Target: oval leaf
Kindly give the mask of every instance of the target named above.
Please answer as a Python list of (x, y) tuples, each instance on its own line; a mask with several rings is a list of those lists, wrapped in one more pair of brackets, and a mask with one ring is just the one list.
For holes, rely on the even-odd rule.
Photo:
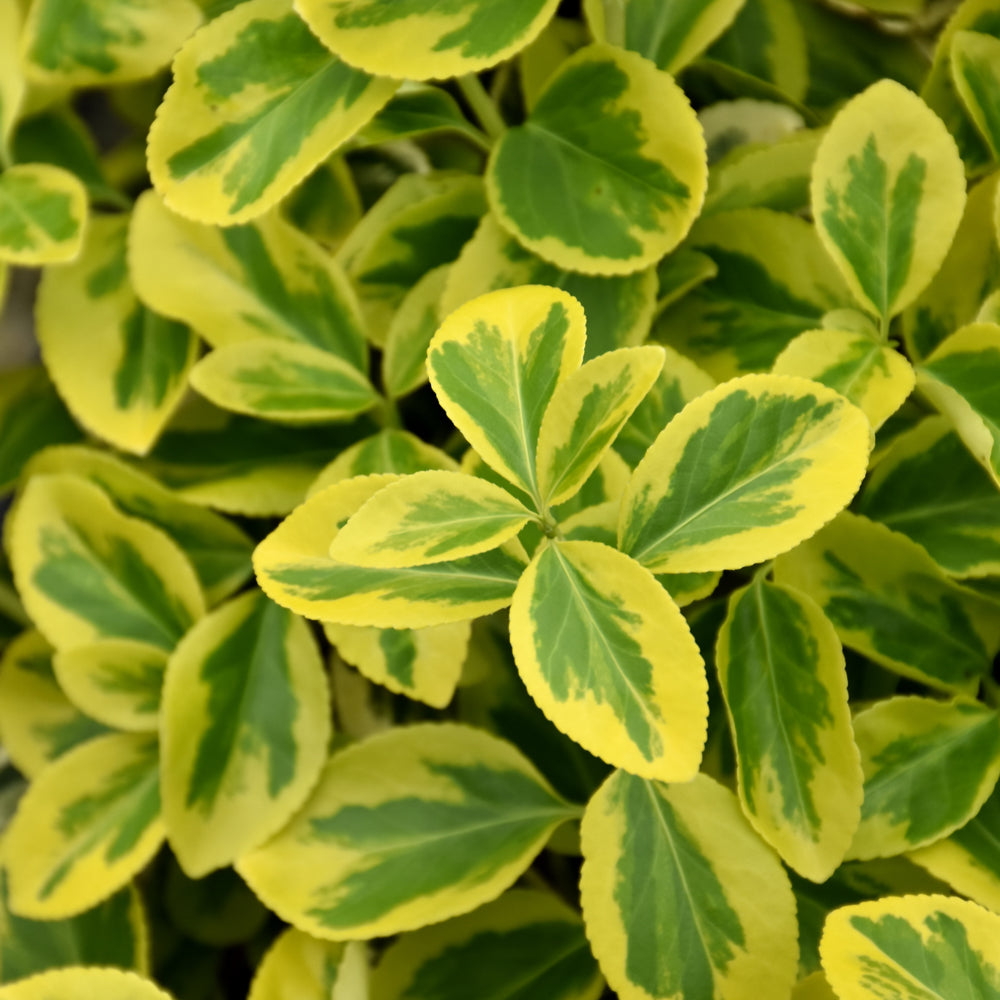
[(581, 875), (581, 897), (587, 933), (605, 976), (622, 1000), (696, 1000), (713, 997), (741, 1000), (788, 995), (795, 976), (797, 953), (794, 897), (780, 862), (749, 827), (733, 794), (703, 774), (684, 784), (666, 785), (617, 772), (605, 783), (587, 806), (581, 829), (584, 863)]
[(22, 799), (4, 838), (4, 861), (8, 872), (11, 908), (24, 917), (53, 919), (75, 915), (105, 899), (129, 881), (153, 856), (163, 842), (156, 739), (146, 735), (116, 733), (94, 739), (60, 758), (35, 779)]
[(733, 380), (695, 399), (661, 433), (636, 469), (622, 505), (619, 537), (621, 548), (654, 572), (683, 572), (734, 569), (768, 559), (806, 539), (847, 504), (860, 485), (867, 463), (871, 430), (862, 412), (828, 388), (792, 376), (752, 375)]
[(0, 260), (24, 266), (66, 262), (75, 258), (82, 244), (84, 223), (87, 216), (87, 195), (83, 184), (72, 174), (60, 168), (43, 164), (29, 164), (10, 167), (0, 174)]
[(889, 857), (938, 840), (962, 826), (978, 812), (993, 790), (1000, 775), (1000, 717), (985, 705), (963, 700), (941, 702), (929, 698), (898, 696), (881, 702), (855, 715), (854, 728), (865, 777), (861, 822), (848, 855), (857, 858)]
[(173, 63), (174, 82), (166, 94), (148, 136), (148, 165), (153, 184), (173, 210), (204, 223), (231, 224), (252, 219), (274, 205), (336, 148), (362, 126), (385, 104), (399, 86), (394, 80), (373, 78), (333, 57), (292, 9), (291, 0), (250, 0), (216, 18), (199, 31), (181, 49)]
[(411, 392), (427, 381), (425, 362), (428, 347), (444, 315), (440, 302), (445, 282), (450, 269), (449, 264), (443, 264), (423, 275), (405, 296), (392, 319), (386, 335), (381, 370), (385, 393), (392, 398), (398, 398)]
[(279, 836), (237, 862), (238, 871), (268, 906), (314, 936), (337, 940), (395, 934), (468, 911), (496, 897), (525, 870), (555, 828), (575, 813), (512, 746), (481, 731), (460, 726), (431, 724), (394, 729), (337, 753), (329, 762), (311, 799)]
[(640, 775), (671, 781), (689, 781), (700, 765), (707, 724), (707, 688), (703, 660), (680, 611), (657, 581), (634, 561), (606, 545), (587, 541), (556, 542), (544, 547), (529, 564), (514, 596), (510, 621), (511, 643), (518, 669), (528, 691), (553, 723), (587, 750), (614, 765)]
[(842, 861), (860, 819), (863, 777), (851, 727), (844, 657), (835, 630), (814, 602), (790, 589), (758, 579), (732, 596), (718, 639), (716, 666), (733, 733), (738, 770), (737, 786), (742, 807), (752, 825), (792, 868), (813, 881), (824, 882)]
[(204, 601), (193, 568), (180, 550), (164, 533), (141, 521), (121, 514), (101, 490), (86, 481), (70, 475), (34, 476), (21, 495), (10, 531), (11, 562), (18, 588), (30, 616), (58, 650), (106, 638), (134, 639), (169, 651), (190, 625), (204, 613)]
[(330, 556), (337, 561), (371, 567), (409, 567), (448, 561), (487, 551), (514, 537), (531, 517), (531, 512), (503, 489), (483, 479), (449, 471), (426, 471), (409, 475), (384, 487), (369, 499), (340, 529), (330, 547)]
[(995, 102), (1000, 88), (1000, 78), (997, 71), (997, 61), (1000, 56), (1000, 39), (985, 33), (960, 30), (952, 34), (950, 68), (954, 84), (966, 110), (989, 147), (995, 160), (1000, 154), (1000, 110)]
[(282, 826), (310, 793), (324, 761), (330, 734), (329, 694), (322, 661), (306, 623), (254, 591), (233, 599), (200, 621), (184, 638), (170, 658), (163, 698), (162, 741), (163, 808), (170, 842), (185, 871), (194, 879), (227, 864), (256, 846)]
[(48, 971), (13, 984), (0, 988), (0, 1000), (49, 1000), (53, 997), (58, 997), (62, 1000), (89, 1000), (94, 997), (99, 997), (103, 1000), (172, 1000), (171, 996), (159, 988), (151, 981), (132, 973), (106, 968), (87, 968), (80, 966), (72, 966), (62, 969)]
[(295, 928), (287, 928), (271, 945), (258, 966), (251, 985), (247, 1000), (356, 1000), (352, 995), (343, 993), (337, 988), (348, 966), (357, 964), (357, 953), (353, 950), (361, 946), (319, 940)]
[(603, 44), (594, 44), (569, 57), (549, 81), (524, 125), (509, 129), (494, 148), (486, 175), (491, 206), (501, 224), (527, 247), (558, 266), (591, 274), (627, 274), (647, 267), (675, 247), (688, 232), (701, 207), (707, 183), (707, 161), (703, 133), (687, 98), (671, 77), (640, 56)]
[(912, 92), (893, 80), (881, 80), (850, 101), (835, 118), (817, 152), (812, 181), (812, 210), (822, 240), (859, 302), (886, 322), (921, 293), (940, 266), (961, 218), (965, 200), (965, 171), (954, 142), (938, 117)]

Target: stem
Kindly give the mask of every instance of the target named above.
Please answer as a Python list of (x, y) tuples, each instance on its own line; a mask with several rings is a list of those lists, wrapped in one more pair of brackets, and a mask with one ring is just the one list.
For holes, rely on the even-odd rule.
[(494, 140), (498, 139), (506, 132), (506, 126), (495, 104), (487, 92), (476, 74), (468, 74), (457, 79), (460, 90), (475, 114), (480, 124), (488, 136)]
[(371, 410), (372, 414), (376, 420), (384, 429), (399, 428), (402, 426), (401, 420), (395, 400), (390, 397), (385, 397)]

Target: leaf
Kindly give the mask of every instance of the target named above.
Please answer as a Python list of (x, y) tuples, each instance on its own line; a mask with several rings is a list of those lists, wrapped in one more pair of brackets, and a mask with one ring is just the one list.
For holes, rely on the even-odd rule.
[(128, 882), (154, 855), (163, 841), (156, 740), (148, 735), (115, 733), (97, 738), (74, 749), (44, 770), (31, 784), (4, 836), (4, 861), (9, 877), (10, 907), (21, 916), (38, 919), (56, 919), (75, 915), (104, 900)]
[(384, 344), (381, 373), (386, 396), (397, 399), (417, 389), (427, 381), (425, 362), (428, 347), (443, 318), (440, 302), (450, 268), (449, 264), (442, 264), (423, 275), (404, 297), (389, 325)]
[(52, 969), (75, 964), (113, 966), (148, 973), (148, 930), (140, 896), (133, 886), (120, 891), (95, 908), (61, 921), (37, 921), (18, 916), (8, 909), (7, 874), (0, 869), (0, 982), (9, 983)]
[(945, 691), (967, 691), (977, 678), (987, 673), (1000, 640), (1000, 626), (994, 606), (946, 577), (924, 550), (904, 536), (847, 511), (815, 536), (782, 557), (775, 564), (775, 580), (805, 592), (823, 608), (844, 644), (894, 672)]
[(514, 889), (473, 913), (401, 937), (382, 955), (373, 979), (373, 994), (384, 1000), (464, 1000), (471, 995), (483, 998), (497, 996), (502, 984), (514, 986), (522, 996), (545, 996), (555, 1000), (598, 1000), (604, 985), (587, 943), (580, 917), (550, 893)]
[(359, 566), (392, 568), (424, 565), (463, 558), (493, 549), (515, 536), (531, 517), (531, 512), (504, 490), (486, 481), (460, 473), (444, 471), (425, 471), (409, 475), (380, 489), (342, 526), (330, 546), (330, 555), (334, 560)]
[(770, 144), (804, 127), (805, 121), (802, 114), (785, 104), (778, 95), (765, 95), (765, 99), (749, 97), (718, 101), (699, 112), (699, 119), (705, 132), (709, 163), (711, 167), (742, 147), (765, 143)]
[[(653, 0), (636, 0), (620, 5), (612, 0), (585, 0), (584, 9), (591, 32), (597, 41), (608, 41), (608, 25), (621, 29), (624, 47), (650, 59), (661, 69), (675, 74), (694, 59), (729, 27), (743, 5), (744, 0), (681, 0), (667, 5)], [(619, 26), (614, 23), (618, 17), (623, 23)], [(623, 6), (623, 14), (617, 11)]]
[(867, 479), (854, 507), (857, 512), (875, 520), (919, 543), (947, 574), (959, 577), (980, 577), (1000, 573), (1000, 494), (990, 475), (971, 455), (944, 417), (929, 417), (894, 439)]
[(321, 657), (306, 623), (253, 591), (231, 600), (205, 617), (187, 634), (170, 657), (164, 690), (161, 728), (163, 807), (170, 843), (186, 873), (195, 879), (230, 863), (274, 834), (309, 795), (324, 762), (330, 735), (329, 694)]
[(32, 4), (25, 22), (21, 43), (26, 75), (33, 84), (60, 87), (100, 86), (150, 77), (168, 64), (178, 48), (202, 22), (202, 12), (193, 0), (159, 0), (155, 3), (136, 3), (123, 0), (83, 0), (68, 8), (57, 0), (40, 0)]
[(990, 323), (973, 323), (958, 330), (941, 343), (917, 369), (918, 387), (952, 423), (968, 449), (1000, 486), (1000, 406), (993, 391), (1000, 373), (1000, 326)]
[(955, 891), (996, 912), (1000, 912), (1000, 787), (998, 785), (975, 816), (947, 837), (910, 852), (908, 857), (936, 877), (948, 883)]
[(364, 958), (359, 951), (364, 946), (319, 940), (295, 928), (287, 928), (277, 938), (260, 961), (253, 978), (247, 1000), (354, 1000), (353, 996), (341, 991), (341, 986)]
[(597, 467), (619, 432), (656, 380), (664, 363), (665, 351), (658, 346), (648, 345), (643, 347), (623, 348), (602, 355), (584, 365), (556, 387), (539, 432), (537, 455), (538, 485), (544, 505), (557, 505), (563, 503), (578, 491)]
[(0, 661), (0, 743), (18, 770), (28, 778), (34, 778), (52, 761), (74, 747), (106, 731), (103, 725), (83, 714), (69, 700), (59, 686), (52, 665), (53, 650), (38, 631), (25, 631), (7, 646)]
[(502, 0), (447, 0), (428, 5), (427, 0), (403, 0), (387, 6), (376, 0), (300, 0), (301, 14), (324, 44), (348, 63), (361, 67), (370, 73), (416, 80), (441, 79), (476, 72), (504, 61), (531, 42), (556, 11), (557, 0), (529, 0), (512, 8)]
[(451, 701), (460, 678), (468, 649), (471, 622), (465, 621), (417, 629), (371, 628), (324, 623), (324, 632), (343, 660), (355, 667), (369, 681), (384, 686), (390, 691), (425, 703), (435, 708), (445, 708)]
[(743, 810), (752, 825), (792, 868), (816, 882), (826, 881), (843, 859), (860, 818), (863, 778), (852, 734), (844, 658), (835, 630), (814, 602), (805, 596), (757, 577), (750, 586), (738, 591), (730, 598), (728, 614), (719, 634), (715, 662), (733, 733), (738, 771), (737, 788)]
[(705, 254), (684, 246), (676, 249), (661, 259), (656, 268), (658, 287), (655, 317), (684, 297), (700, 285), (718, 275), (718, 268), (712, 259)]
[(435, 86), (423, 85), (408, 81), (352, 140), (352, 148), (359, 148), (443, 132), (461, 135), (481, 149), (488, 150), (490, 142), (486, 135), (469, 122), (458, 103), (447, 91)]
[(165, 96), (148, 136), (148, 163), (153, 184), (170, 208), (196, 221), (226, 225), (250, 220), (272, 207), (339, 145), (348, 139), (384, 105), (399, 86), (394, 80), (374, 78), (334, 58), (293, 11), (290, 0), (251, 0), (216, 18), (191, 37), (173, 61), (174, 82)]
[(49, 374), (83, 427), (122, 450), (143, 454), (151, 447), (187, 391), (187, 376), (198, 355), (199, 340), (187, 327), (149, 311), (138, 302), (127, 275), (126, 240), (127, 218), (120, 216), (102, 216), (91, 219), (79, 258), (70, 266), (46, 270), (40, 283), (35, 313), (37, 334)]
[(539, 285), (497, 291), (476, 298), (449, 315), (432, 340), (426, 361), (431, 385), (447, 415), (486, 464), (533, 498), (537, 511), (542, 509), (536, 472), (536, 445), (544, 414), (558, 385), (578, 367), (584, 351), (586, 318), (578, 302), (565, 292)]
[(343, 155), (335, 153), (322, 163), (281, 202), (280, 212), (296, 228), (324, 247), (336, 250), (363, 216), (361, 199), (352, 173)]
[(841, 908), (829, 917), (821, 946), (824, 971), (838, 995), (870, 1000), (886, 996), (905, 998), (962, 997), (993, 1000), (1000, 996), (1000, 969), (996, 957), (996, 942), (1000, 927), (1000, 918), (965, 900), (933, 895), (882, 899)]
[(134, 639), (169, 651), (191, 624), (204, 613), (204, 600), (191, 564), (169, 537), (150, 525), (119, 513), (104, 493), (93, 484), (71, 475), (34, 476), (24, 489), (10, 531), (11, 562), (17, 587), (27, 610), (44, 635), (59, 650), (105, 638)]
[(828, 386), (847, 398), (865, 413), (875, 431), (901, 406), (915, 385), (915, 375), (911, 366), (899, 352), (878, 343), (866, 334), (834, 329), (806, 331), (794, 339), (777, 358), (772, 369), (773, 374), (801, 376)]
[(510, 621), (511, 643), (518, 669), (528, 691), (555, 726), (602, 760), (643, 776), (685, 782), (697, 772), (705, 740), (707, 713), (707, 687), (701, 655), (679, 610), (655, 579), (631, 559), (606, 545), (587, 541), (556, 541), (540, 549), (525, 572), (514, 596)]
[(942, 123), (914, 93), (892, 80), (882, 80), (851, 100), (834, 119), (817, 152), (812, 181), (812, 210), (822, 241), (859, 302), (885, 322), (920, 295), (940, 266), (963, 214), (965, 188), (964, 169), (952, 140)]
[(748, 825), (733, 794), (702, 773), (687, 783), (667, 785), (618, 772), (608, 779), (588, 805), (581, 828), (584, 863), (581, 875), (583, 917), (594, 952), (611, 986), (623, 1000), (700, 1000), (709, 996), (737, 999), (787, 996), (794, 980), (797, 954), (794, 898), (780, 863)]
[(231, 411), (270, 420), (293, 423), (309, 423), (346, 420), (373, 407), (380, 399), (366, 376), (343, 359), (309, 345), (261, 338), (218, 348), (198, 363), (191, 372), (191, 385), (218, 406)]
[(450, 724), (427, 724), (390, 730), (333, 755), (308, 803), (276, 838), (238, 861), (236, 869), (268, 906), (314, 936), (338, 940), (394, 934), (466, 912), (500, 895), (528, 866), (554, 829), (575, 813), (512, 746), (481, 731)]
[(78, 645), (59, 651), (53, 658), (53, 668), (60, 685), (72, 702), (89, 716), (112, 728), (133, 732), (155, 732), (157, 728), (163, 679), (167, 661), (167, 652), (158, 646), (126, 639), (105, 639), (86, 645)]
[(49, 971), (19, 982), (0, 988), (0, 1000), (47, 1000), (52, 997), (58, 997), (62, 1000), (85, 1000), (98, 996), (105, 1000), (172, 1000), (171, 996), (160, 989), (151, 981), (132, 973), (114, 969), (77, 966)]
[(387, 428), (343, 450), (316, 478), (309, 490), (310, 497), (325, 487), (353, 477), (386, 473), (402, 475), (433, 469), (457, 472), (459, 465), (443, 451), (422, 441), (408, 431), (392, 428)]
[(249, 225), (223, 228), (201, 225), (172, 214), (152, 191), (140, 196), (133, 214), (129, 240), (129, 266), (138, 295), (147, 306), (191, 326), (214, 347), (225, 347), (264, 337), (279, 341), (311, 345), (346, 361), (360, 372), (367, 372), (367, 349), (358, 303), (343, 272), (322, 248), (273, 213)]
[(653, 263), (683, 240), (700, 209), (707, 181), (707, 163), (703, 135), (687, 98), (670, 76), (637, 54), (596, 43), (569, 57), (550, 80), (525, 123), (507, 130), (493, 149), (487, 171), (487, 189), (492, 209), (500, 223), (527, 248), (560, 267), (590, 274), (615, 275), (632, 273)]
[(988, 707), (962, 698), (947, 702), (913, 696), (897, 696), (879, 702), (854, 716), (854, 730), (865, 776), (865, 792), (861, 822), (847, 856), (857, 858), (888, 857), (934, 842), (960, 828), (978, 812), (996, 786), (1000, 770), (1000, 717)]
[(824, 313), (849, 303), (849, 292), (836, 270), (832, 268), (814, 227), (797, 217), (759, 208), (718, 213), (698, 222), (687, 244), (710, 257), (718, 267), (718, 274), (698, 286), (662, 315), (654, 326), (655, 338), (672, 346), (696, 362), (719, 381), (752, 371), (769, 369), (780, 352), (799, 333), (819, 326)]
[(0, 372), (0, 493), (9, 491), (19, 478), (24, 465), (32, 455), (49, 445), (79, 441), (81, 433), (55, 391), (43, 366), (21, 367)]
[(507, 548), (430, 566), (390, 569), (357, 567), (335, 561), (327, 554), (339, 528), (361, 505), (393, 478), (384, 475), (360, 477), (330, 486), (310, 497), (258, 546), (253, 559), (260, 586), (272, 600), (306, 617), (345, 624), (389, 628), (419, 628), (459, 621), (493, 612), (509, 604), (525, 563), (515, 550)]
[(188, 557), (204, 590), (208, 605), (215, 604), (241, 585), (250, 574), (251, 540), (244, 531), (217, 514), (180, 499), (151, 477), (107, 453), (81, 446), (68, 447), (51, 447), (31, 460), (28, 474), (32, 476), (53, 473), (71, 473), (89, 480), (102, 489), (123, 513), (145, 520), (169, 535)]
[(733, 569), (763, 561), (794, 547), (842, 509), (856, 492), (867, 466), (870, 433), (867, 418), (855, 407), (826, 387), (790, 376), (752, 375), (733, 380), (693, 400), (661, 433), (637, 467), (623, 501), (619, 532), (620, 547), (654, 572), (682, 572)]
[(6, 0), (0, 7), (0, 157), (6, 159), (9, 149), (9, 142), (13, 128), (18, 118), (26, 90), (26, 82), (19, 57), (19, 44), (23, 20), (23, 13), (19, 4), (11, 0)]
[(0, 261), (25, 266), (72, 261), (80, 251), (87, 212), (87, 195), (82, 183), (73, 175), (62, 169), (45, 164), (29, 164), (10, 167), (0, 174)]
[(1000, 89), (1000, 82), (995, 69), (997, 56), (1000, 51), (1000, 40), (989, 34), (963, 30), (957, 30), (951, 37), (951, 55), (950, 68), (954, 84), (967, 112), (984, 139), (995, 159), (1000, 155), (1000, 114), (996, 102), (997, 94)]

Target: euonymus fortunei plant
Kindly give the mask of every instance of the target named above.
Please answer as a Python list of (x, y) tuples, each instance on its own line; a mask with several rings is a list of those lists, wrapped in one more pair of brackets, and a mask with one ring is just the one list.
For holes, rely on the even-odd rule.
[(600, 1000), (1000, 1000), (1000, 251), (1000, 0), (696, 0), (0, 0), (0, 299), (7, 293), (0, 392), (0, 485), (6, 500), (0, 583), (0, 1000)]

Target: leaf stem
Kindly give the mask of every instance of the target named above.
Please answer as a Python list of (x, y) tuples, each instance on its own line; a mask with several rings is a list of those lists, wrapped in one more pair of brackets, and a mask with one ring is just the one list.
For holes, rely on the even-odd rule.
[(506, 126), (494, 102), (487, 92), (476, 74), (467, 74), (456, 79), (462, 93), (487, 135), (494, 141), (500, 138), (506, 132)]

